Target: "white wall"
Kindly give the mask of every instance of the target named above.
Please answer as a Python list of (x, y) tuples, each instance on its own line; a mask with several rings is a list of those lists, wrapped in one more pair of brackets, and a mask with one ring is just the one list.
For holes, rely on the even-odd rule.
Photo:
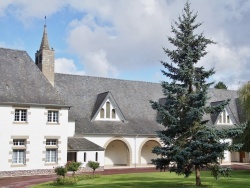
[[(1, 165), (0, 171), (28, 170), (37, 169), (51, 169), (56, 166), (61, 165), (65, 165), (67, 158), (67, 139), (69, 126), (73, 125), (68, 123), (68, 109), (66, 108), (59, 110), (59, 124), (47, 124), (47, 111), (49, 110), (44, 107), (36, 107), (32, 106), (28, 108), (28, 123), (20, 123), (14, 122), (14, 113), (15, 109), (11, 106), (4, 106), (0, 105), (0, 143), (2, 144), (2, 148), (0, 157)], [(11, 163), (12, 153), (11, 155), (13, 144), (10, 142), (13, 141), (13, 137), (28, 137), (27, 142), (26, 148), (27, 153), (26, 155), (27, 161), (25, 166), (16, 165)], [(46, 164), (44, 160), (45, 158), (45, 145), (46, 137), (55, 138), (59, 138), (58, 149), (58, 164)]]
[[(97, 152), (98, 154), (98, 158), (97, 163), (98, 161), (100, 166), (104, 166), (104, 151), (79, 151), (78, 153), (77, 151), (77, 161), (82, 163), (82, 167), (86, 167), (86, 165), (88, 162), (89, 161), (95, 161), (96, 153)], [(86, 162), (84, 162), (84, 153), (86, 153)]]

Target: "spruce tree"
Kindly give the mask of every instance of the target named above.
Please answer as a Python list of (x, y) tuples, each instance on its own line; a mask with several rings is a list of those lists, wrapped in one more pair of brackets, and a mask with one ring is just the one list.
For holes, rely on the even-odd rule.
[(172, 26), (172, 32), (175, 37), (168, 37), (169, 42), (175, 46), (175, 50), (163, 49), (170, 59), (171, 63), (160, 61), (166, 70), (162, 70), (163, 74), (171, 80), (170, 82), (164, 81), (161, 84), (165, 98), (159, 102), (151, 101), (152, 108), (156, 110), (158, 115), (157, 119), (158, 123), (164, 125), (165, 129), (157, 132), (158, 136), (164, 145), (153, 148), (153, 153), (157, 154), (159, 158), (152, 160), (156, 167), (163, 170), (166, 165), (170, 165), (170, 171), (174, 171), (179, 175), (183, 175), (187, 178), (194, 169), (196, 177), (196, 185), (200, 187), (201, 183), (200, 172), (202, 168), (210, 166), (215, 167), (211, 170), (218, 169), (219, 159), (223, 159), (225, 150), (234, 150), (238, 149), (239, 145), (231, 145), (225, 140), (228, 138), (233, 138), (242, 132), (242, 128), (218, 129), (212, 125), (208, 125), (208, 120), (204, 120), (204, 115), (208, 114), (221, 112), (229, 102), (229, 100), (224, 101), (220, 105), (211, 107), (207, 105), (208, 94), (206, 90), (213, 84), (206, 81), (211, 75), (215, 73), (213, 69), (207, 71), (202, 67), (197, 66), (198, 61), (207, 54), (206, 49), (207, 45), (215, 43), (210, 39), (205, 38), (203, 34), (195, 34), (195, 31), (202, 23), (196, 23), (197, 14), (190, 10), (190, 4), (187, 2), (184, 7), (183, 13), (179, 17), (178, 22), (174, 22)]

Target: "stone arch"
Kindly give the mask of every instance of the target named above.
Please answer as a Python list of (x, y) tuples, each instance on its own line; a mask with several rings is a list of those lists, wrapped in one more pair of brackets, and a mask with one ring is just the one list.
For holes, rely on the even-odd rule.
[[(138, 151), (138, 163), (141, 164), (146, 161), (146, 163), (150, 163), (152, 162), (148, 160), (150, 159), (150, 160), (157, 157), (156, 156), (156, 155), (152, 153), (151, 152), (153, 148), (154, 147), (158, 145), (159, 146), (161, 146), (161, 144), (158, 138), (146, 138), (141, 144)], [(142, 161), (142, 157), (143, 159), (145, 161)], [(149, 146), (149, 147), (146, 146), (150, 145)]]
[[(105, 152), (105, 165), (122, 165), (131, 166), (132, 154), (132, 150), (130, 145), (126, 139), (119, 137), (115, 137), (110, 139), (104, 144)], [(113, 164), (109, 163), (113, 160)], [(116, 150), (119, 149), (119, 152)], [(126, 161), (126, 162), (124, 161), (125, 159)], [(119, 148), (114, 148), (117, 147)]]

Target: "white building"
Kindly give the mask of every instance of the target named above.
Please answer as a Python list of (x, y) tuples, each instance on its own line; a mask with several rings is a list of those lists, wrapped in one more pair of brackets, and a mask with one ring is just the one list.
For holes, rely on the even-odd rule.
[[(160, 84), (144, 82), (75, 75), (54, 73), (54, 50), (50, 49), (45, 26), (40, 49), (36, 52), (35, 64), (25, 51), (0, 48), (0, 128), (0, 140), (2, 144), (0, 172), (0, 176), (39, 174), (52, 173), (54, 167), (65, 165), (68, 160), (81, 161), (83, 169), (89, 160), (100, 162), (101, 169), (116, 166), (127, 166), (136, 167), (148, 165), (155, 156), (151, 151), (154, 146), (161, 145), (155, 131), (165, 128), (156, 123), (156, 112), (151, 107), (149, 100), (156, 101), (164, 97)], [(215, 114), (210, 117), (205, 117), (210, 120), (210, 124), (222, 127), (230, 127), (240, 124), (239, 106), (236, 91), (210, 89), (210, 105), (215, 105), (221, 101), (230, 98), (231, 102), (221, 114)], [(224, 164), (232, 161), (245, 162), (249, 161), (248, 153), (235, 153), (225, 152)]]

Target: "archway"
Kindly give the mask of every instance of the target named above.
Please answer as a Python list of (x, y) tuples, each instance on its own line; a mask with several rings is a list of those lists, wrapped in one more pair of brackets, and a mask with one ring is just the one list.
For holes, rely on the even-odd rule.
[(155, 139), (153, 138), (151, 139), (146, 139), (141, 145), (139, 151), (139, 164), (144, 165), (148, 164), (152, 164), (152, 161), (150, 160), (157, 158), (157, 155), (153, 153), (152, 154), (152, 149), (157, 146), (160, 146), (160, 144), (158, 140), (159, 139)]
[(105, 151), (105, 166), (130, 166), (131, 164), (131, 148), (129, 144), (125, 139), (121, 138), (112, 138), (104, 145)]

